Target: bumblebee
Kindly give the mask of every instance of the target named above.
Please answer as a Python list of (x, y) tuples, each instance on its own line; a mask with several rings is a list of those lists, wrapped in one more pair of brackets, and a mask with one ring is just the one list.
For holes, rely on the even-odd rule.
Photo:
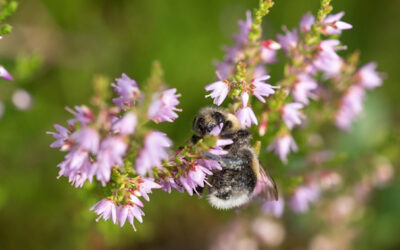
[(214, 207), (220, 209), (228, 209), (240, 206), (249, 202), (254, 197), (261, 193), (268, 200), (278, 200), (278, 195), (276, 185), (274, 181), (261, 165), (259, 160), (253, 148), (250, 143), (251, 135), (247, 129), (243, 128), (239, 121), (235, 115), (218, 108), (206, 107), (200, 111), (193, 121), (192, 128), (195, 134), (192, 137), (192, 143), (196, 143), (200, 139), (211, 132), (217, 126), (222, 124), (222, 128), (219, 137), (225, 139), (231, 139), (233, 143), (224, 147), (228, 154), (221, 156), (216, 156), (205, 152), (206, 157), (218, 161), (222, 168), (222, 171), (215, 171), (209, 180), (210, 184), (208, 195), (208, 201)]

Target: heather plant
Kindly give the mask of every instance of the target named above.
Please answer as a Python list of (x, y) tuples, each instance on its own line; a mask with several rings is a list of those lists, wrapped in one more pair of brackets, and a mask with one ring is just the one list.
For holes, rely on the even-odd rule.
[[(358, 168), (347, 167), (358, 165), (366, 159), (352, 159), (333, 148), (325, 131), (327, 127), (332, 133), (351, 133), (353, 122), (363, 113), (363, 102), (369, 91), (382, 85), (383, 77), (374, 62), (359, 66), (359, 51), (345, 55), (347, 46), (339, 40), (342, 32), (350, 32), (353, 26), (345, 21), (344, 12), (334, 12), (330, 0), (321, 0), (321, 5), (316, 14), (305, 13), (299, 22), (299, 26), (291, 29), (284, 26), (281, 34), (262, 34), (262, 21), (274, 5), (273, 0), (265, 0), (252, 12), (246, 12), (246, 20), (239, 22), (239, 33), (235, 35), (233, 45), (225, 48), (226, 54), (222, 60), (216, 63), (216, 81), (205, 86), (205, 98), (212, 98), (212, 103), (236, 115), (243, 127), (250, 129), (253, 138), (252, 143), (265, 167), (270, 171), (278, 186), (279, 197), (277, 201), (266, 200), (262, 195), (252, 201), (257, 210), (250, 222), (233, 222), (232, 233), (228, 230), (215, 241), (215, 249), (219, 249), (226, 237), (239, 238), (250, 230), (257, 236), (252, 241), (271, 246), (281, 244), (284, 238), (283, 224), (287, 223), (285, 215), (296, 213), (305, 213), (311, 209), (318, 209), (317, 219), (334, 224), (336, 228), (340, 228), (338, 220), (351, 232), (352, 215), (365, 201), (371, 190), (387, 183), (394, 173), (389, 160), (381, 156), (379, 151), (368, 156), (368, 174), (359, 177)], [(86, 188), (92, 191), (94, 185), (102, 191), (99, 201), (90, 208), (98, 215), (98, 219), (110, 220), (115, 224), (123, 226), (127, 219), (135, 230), (134, 220), (143, 221), (143, 200), (150, 201), (149, 194), (163, 191), (169, 193), (173, 190), (192, 195), (208, 185), (207, 177), (222, 169), (217, 160), (219, 156), (226, 154), (222, 147), (232, 143), (232, 140), (218, 138), (221, 128), (217, 126), (211, 133), (195, 143), (188, 141), (183, 145), (175, 145), (167, 135), (158, 129), (158, 124), (165, 122), (172, 123), (185, 108), (179, 105), (179, 90), (166, 87), (160, 63), (155, 63), (147, 82), (138, 83), (125, 73), (108, 85), (104, 79), (96, 79), (94, 86), (95, 91), (90, 107), (84, 105), (66, 109), (73, 115), (65, 126), (54, 124), (56, 132), (49, 132), (56, 140), (51, 146), (67, 153), (59, 166), (59, 178), (66, 178), (76, 188)], [(322, 249), (321, 244), (335, 241), (336, 231), (331, 228), (316, 236), (312, 243), (313, 249)], [(283, 69), (275, 73), (270, 66), (279, 62), (283, 63)], [(349, 204), (350, 210), (342, 211), (339, 206), (344, 203)], [(275, 237), (264, 234), (265, 228), (271, 229)], [(109, 90), (112, 86), (114, 93), (113, 98)], [(263, 214), (269, 214), (266, 220)]]

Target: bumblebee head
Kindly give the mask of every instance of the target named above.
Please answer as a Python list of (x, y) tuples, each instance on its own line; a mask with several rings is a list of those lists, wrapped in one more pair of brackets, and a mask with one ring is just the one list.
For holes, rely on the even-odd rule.
[(225, 117), (224, 112), (218, 109), (210, 107), (206, 107), (200, 111), (198, 115), (194, 118), (192, 128), (194, 132), (200, 136), (203, 136), (210, 133), (217, 125), (224, 124), (225, 122)]
[(207, 107), (200, 110), (198, 115), (194, 118), (192, 128), (195, 133), (199, 136), (203, 136), (210, 133), (217, 125), (223, 124), (222, 130), (220, 134), (221, 136), (228, 135), (236, 134), (242, 127), (239, 121), (235, 115), (225, 111), (221, 109), (211, 107)]

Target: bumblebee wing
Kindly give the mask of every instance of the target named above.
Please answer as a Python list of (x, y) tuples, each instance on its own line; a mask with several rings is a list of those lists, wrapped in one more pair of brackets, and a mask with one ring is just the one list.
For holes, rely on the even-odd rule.
[(268, 200), (278, 200), (278, 193), (275, 181), (273, 179), (264, 169), (260, 164), (259, 168), (256, 187), (255, 188), (253, 192), (253, 196), (258, 196), (259, 194), (261, 199), (262, 198)]

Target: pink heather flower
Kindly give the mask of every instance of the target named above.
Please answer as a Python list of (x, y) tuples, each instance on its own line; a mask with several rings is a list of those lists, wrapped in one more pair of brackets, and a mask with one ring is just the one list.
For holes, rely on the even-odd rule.
[(145, 139), (144, 146), (136, 159), (136, 169), (138, 174), (143, 176), (154, 167), (160, 168), (163, 160), (168, 159), (168, 154), (166, 148), (170, 147), (172, 144), (171, 140), (164, 133), (156, 131), (151, 131), (153, 132), (148, 133)]
[[(59, 177), (64, 176), (68, 177), (70, 183), (72, 183), (76, 187), (82, 187), (85, 181), (87, 180), (91, 182), (93, 177), (92, 170), (92, 166), (89, 153), (97, 154), (99, 143), (99, 136), (98, 132), (94, 129), (88, 127), (84, 127), (71, 135), (67, 142), (62, 145), (66, 150), (71, 149), (71, 151), (65, 156), (65, 160), (58, 165), (60, 169), (59, 173)], [(65, 129), (60, 126), (58, 129), (61, 129), (62, 133), (66, 133)], [(63, 144), (61, 137), (58, 145)]]
[(340, 73), (341, 68), (343, 64), (343, 60), (340, 57), (335, 51), (340, 48), (337, 46), (341, 43), (337, 40), (332, 39), (330, 40), (326, 40), (322, 41), (319, 45), (320, 50), (317, 56), (313, 62), (314, 67), (319, 70), (323, 72), (326, 78), (329, 78), (336, 75)]
[(94, 129), (89, 127), (85, 127), (79, 130), (78, 130), (71, 135), (71, 140), (78, 144), (77, 146), (81, 149), (95, 154), (98, 150), (99, 146), (100, 136), (97, 130)]
[(242, 105), (243, 107), (248, 106), (249, 96), (249, 94), (246, 89), (242, 94), (241, 97)]
[(98, 221), (102, 218), (103, 220), (107, 220), (111, 218), (114, 224), (117, 222), (117, 207), (111, 199), (102, 199), (91, 207), (90, 210), (94, 210), (95, 213), (99, 215), (99, 217), (95, 220)]
[(81, 106), (75, 106), (75, 110), (74, 110), (70, 108), (66, 108), (68, 112), (69, 112), (75, 116), (73, 119), (68, 120), (68, 124), (69, 124), (74, 127), (75, 123), (79, 123), (83, 126), (84, 126), (94, 121), (95, 118), (93, 113), (91, 109), (88, 107), (84, 105)]
[(158, 180), (160, 185), (163, 190), (164, 191), (170, 193), (172, 189), (175, 189), (182, 193), (183, 192), (183, 188), (177, 184), (173, 178), (167, 177), (165, 178), (161, 178)]
[(298, 39), (299, 39), (297, 29), (293, 29), (292, 31), (286, 30), (284, 35), (278, 34), (277, 36), (279, 43), (282, 47), (285, 52), (287, 53), (297, 47)]
[(261, 54), (261, 58), (264, 63), (275, 63), (277, 60), (276, 56), (277, 52), (281, 47), (282, 46), (278, 43), (272, 40), (268, 40), (266, 41), (262, 41), (261, 44), (260, 50)]
[(244, 22), (243, 20), (239, 20), (238, 23), (240, 30), (239, 34), (235, 35), (235, 40), (238, 45), (244, 45), (248, 43), (248, 35), (250, 31), (252, 24), (252, 20), (251, 13), (252, 12), (248, 11), (246, 13), (246, 19)]
[(323, 72), (325, 77), (323, 78), (328, 79), (337, 75), (341, 72), (341, 69), (343, 65), (343, 60), (339, 57), (331, 57), (326, 53), (320, 53), (316, 60), (314, 60), (313, 64), (315, 68)]
[(297, 152), (298, 148), (293, 138), (290, 134), (285, 134), (285, 135), (277, 137), (274, 142), (269, 145), (267, 149), (269, 151), (274, 151), (280, 158), (283, 163), (287, 164), (287, 155), (291, 152), (289, 151)]
[(179, 182), (184, 188), (188, 193), (191, 197), (193, 195), (193, 191), (197, 192), (196, 191), (196, 186), (204, 187), (204, 183), (206, 180), (207, 175), (212, 175), (212, 172), (206, 168), (200, 165), (199, 165), (197, 161), (193, 166), (186, 174), (186, 176), (180, 176), (178, 180)]
[(252, 123), (253, 124), (257, 125), (258, 123), (257, 119), (254, 113), (254, 112), (250, 106), (246, 106), (239, 109), (236, 113), (236, 115), (243, 127), (251, 127)]
[(300, 111), (303, 107), (303, 105), (299, 103), (287, 103), (289, 104), (285, 104), (282, 109), (282, 118), (288, 128), (291, 129), (296, 125), (300, 125), (305, 117)]
[(269, 79), (270, 77), (269, 75), (265, 75), (254, 79), (251, 84), (252, 92), (254, 96), (262, 102), (265, 103), (265, 99), (262, 96), (267, 97), (275, 93), (275, 89), (280, 88), (277, 86), (273, 86), (264, 82), (265, 81)]
[(96, 176), (97, 180), (101, 181), (103, 185), (110, 180), (111, 172), (112, 167), (117, 166), (123, 166), (123, 157), (125, 153), (127, 146), (125, 142), (119, 137), (109, 136), (103, 140), (102, 139), (97, 157), (97, 161), (94, 164), (92, 171)]
[(142, 217), (144, 214), (140, 207), (135, 204), (129, 204), (118, 206), (110, 199), (103, 199), (91, 207), (90, 210), (95, 210), (93, 211), (100, 216), (95, 220), (98, 221), (101, 219), (106, 220), (111, 219), (114, 224), (119, 223), (121, 227), (125, 224), (126, 218), (132, 226), (135, 231), (136, 231), (134, 224), (134, 218), (136, 218), (141, 224), (143, 220)]
[(352, 29), (352, 25), (348, 23), (339, 20), (344, 16), (344, 12), (338, 12), (340, 13), (328, 15), (322, 23), (326, 25), (324, 28), (324, 30), (325, 34), (329, 35), (336, 34), (340, 34), (342, 30)]
[(299, 186), (295, 191), (295, 192), (290, 201), (290, 205), (293, 211), (297, 213), (302, 213), (306, 212), (309, 208), (310, 204), (315, 203), (319, 198), (320, 194), (320, 190), (315, 186)]
[(301, 103), (305, 105), (309, 105), (309, 97), (313, 97), (312, 91), (316, 89), (318, 85), (313, 78), (312, 78), (306, 74), (299, 74), (297, 77), (297, 81), (294, 85), (292, 95), (296, 102)]
[(300, 23), (300, 30), (303, 32), (308, 32), (310, 31), (312, 26), (315, 22), (315, 17), (309, 12), (302, 16)]
[(373, 89), (377, 87), (382, 85), (382, 79), (378, 72), (376, 72), (376, 70), (377, 64), (374, 62), (370, 62), (359, 69), (356, 75), (360, 84), (364, 87), (368, 89)]
[(0, 77), (5, 79), (9, 81), (13, 81), (13, 78), (6, 69), (2, 66), (0, 66)]
[(70, 183), (71, 183), (77, 188), (82, 186), (87, 179), (90, 183), (92, 180), (93, 174), (91, 174), (91, 170), (92, 166), (90, 162), (89, 153), (87, 150), (82, 149), (76, 146), (65, 156), (65, 160), (57, 165), (60, 169), (58, 178), (62, 176), (68, 177)]
[(122, 135), (128, 135), (133, 133), (137, 124), (137, 117), (135, 113), (131, 112), (129, 112), (122, 117), (115, 121), (113, 125), (112, 126), (112, 130), (116, 133), (118, 133)]
[(262, 206), (262, 211), (267, 214), (275, 217), (278, 218), (282, 217), (284, 210), (284, 199), (281, 197), (279, 197), (277, 201), (265, 201)]
[(199, 165), (200, 165), (212, 171), (213, 170), (222, 170), (222, 168), (218, 162), (218, 161), (213, 160), (209, 159), (199, 159), (198, 161)]
[(319, 43), (319, 49), (323, 52), (328, 53), (330, 57), (338, 57), (337, 53), (336, 55), (336, 50), (341, 49), (343, 49), (343, 47), (339, 47), (340, 43), (340, 41), (335, 39), (331, 39), (327, 40), (324, 40)]
[(141, 208), (136, 205), (132, 204), (128, 204), (117, 207), (117, 218), (121, 227), (125, 224), (127, 218), (129, 222), (135, 231), (136, 231), (136, 229), (134, 225), (134, 221), (135, 217), (141, 224), (143, 221), (142, 216), (144, 216), (144, 212), (141, 209)]
[(206, 97), (210, 97), (214, 99), (213, 102), (216, 105), (220, 106), (228, 94), (229, 92), (229, 84), (227, 81), (223, 81), (222, 80), (215, 82), (208, 85), (205, 88), (206, 91), (210, 91), (212, 92), (208, 95), (206, 95)]
[(214, 155), (224, 155), (228, 153), (225, 149), (224, 151), (222, 147), (232, 144), (234, 142), (230, 139), (218, 139), (216, 145), (208, 150), (208, 152)]
[(51, 144), (50, 147), (53, 148), (60, 148), (60, 151), (65, 151), (71, 148), (71, 143), (68, 142), (69, 134), (70, 133), (69, 130), (60, 125), (56, 124), (54, 124), (54, 128), (57, 130), (58, 134), (54, 132), (47, 132), (47, 134), (50, 134), (57, 140)]
[(352, 123), (358, 115), (362, 112), (363, 108), (363, 101), (365, 92), (362, 86), (355, 85), (349, 88), (349, 89), (342, 99), (341, 102), (340, 108), (336, 115), (335, 120), (336, 125), (340, 128), (344, 130), (349, 130)]
[(149, 201), (150, 200), (148, 194), (148, 193), (152, 193), (152, 190), (150, 189), (157, 189), (162, 187), (158, 184), (154, 182), (154, 179), (150, 178), (142, 178), (143, 183), (140, 183), (139, 188), (140, 195), (147, 201)]
[(176, 88), (163, 91), (161, 95), (157, 94), (153, 95), (153, 102), (150, 106), (147, 114), (148, 118), (156, 122), (157, 123), (166, 121), (171, 122), (176, 119), (179, 115), (174, 111), (183, 111), (175, 107), (179, 104), (178, 98), (182, 95), (176, 93)]
[(125, 110), (126, 105), (127, 107), (133, 106), (138, 97), (140, 92), (137, 83), (133, 80), (123, 73), (121, 77), (116, 79), (116, 84), (113, 83), (112, 86), (114, 87), (114, 91), (120, 96), (118, 97), (113, 99), (114, 104), (118, 106), (120, 109)]

